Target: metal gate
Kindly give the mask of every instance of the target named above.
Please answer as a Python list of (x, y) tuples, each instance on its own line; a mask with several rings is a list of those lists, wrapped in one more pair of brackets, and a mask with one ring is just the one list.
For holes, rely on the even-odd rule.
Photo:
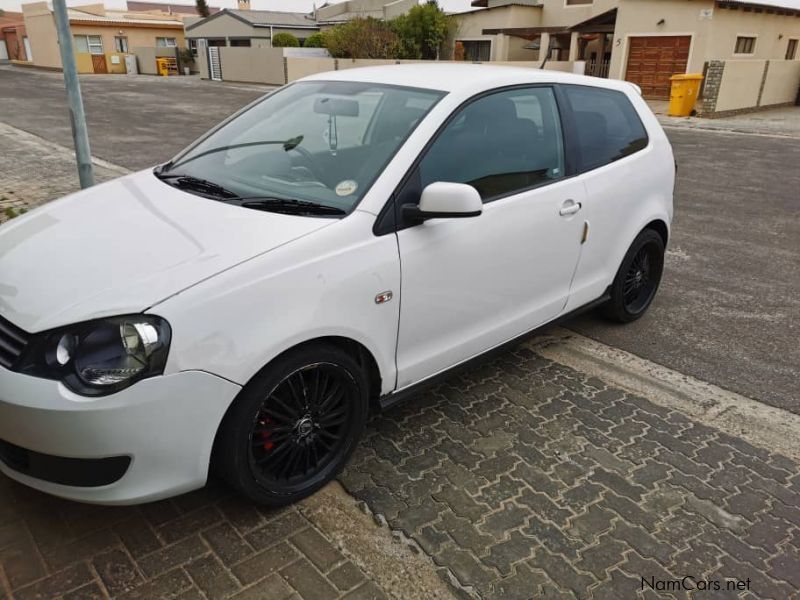
[(219, 53), (219, 48), (214, 46), (208, 46), (209, 79), (216, 81), (222, 81), (222, 75), (220, 58)]

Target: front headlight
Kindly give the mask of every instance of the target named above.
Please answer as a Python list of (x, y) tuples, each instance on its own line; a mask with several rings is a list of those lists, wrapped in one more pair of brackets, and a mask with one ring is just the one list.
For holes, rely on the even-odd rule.
[(30, 375), (60, 380), (76, 393), (93, 396), (108, 394), (118, 391), (144, 378), (162, 374), (166, 363), (171, 333), (168, 323), (162, 318), (151, 315), (131, 315), (95, 320), (37, 334), (31, 341), (17, 369)]

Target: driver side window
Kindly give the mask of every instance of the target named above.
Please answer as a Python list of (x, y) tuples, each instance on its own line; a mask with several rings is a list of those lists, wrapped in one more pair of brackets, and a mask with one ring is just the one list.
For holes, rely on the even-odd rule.
[(476, 188), (485, 202), (503, 197), (541, 185), (564, 176), (564, 150), (558, 110), (553, 90), (547, 86), (497, 92), (480, 98), (468, 104), (452, 119), (430, 148), (419, 166), (421, 188), (438, 181), (470, 184)]

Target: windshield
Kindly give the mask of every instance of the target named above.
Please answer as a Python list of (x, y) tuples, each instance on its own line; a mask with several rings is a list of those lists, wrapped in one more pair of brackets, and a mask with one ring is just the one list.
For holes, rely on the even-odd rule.
[(157, 172), (166, 181), (182, 181), (207, 196), (217, 197), (221, 200), (241, 198), (264, 198), (313, 203), (349, 212), (355, 207), (388, 162), (415, 127), (442, 96), (443, 92), (357, 82), (301, 82), (284, 88), (250, 108)]

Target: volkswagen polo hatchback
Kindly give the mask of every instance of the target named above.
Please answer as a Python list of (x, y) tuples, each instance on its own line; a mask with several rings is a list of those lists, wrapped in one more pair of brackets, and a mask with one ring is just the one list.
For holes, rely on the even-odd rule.
[(659, 286), (672, 213), (674, 161), (667, 138), (635, 87), (629, 83), (530, 69), (469, 65), (408, 65), (324, 73), (288, 85), (247, 106), (165, 164), (98, 185), (49, 204), (0, 227), (0, 470), (22, 483), (66, 498), (107, 504), (149, 501), (202, 487), (213, 468), (247, 497), (272, 506), (307, 496), (336, 475), (356, 447), (369, 411), (385, 408), (457, 366), (566, 315), (595, 306), (617, 322), (633, 321), (647, 310)]

